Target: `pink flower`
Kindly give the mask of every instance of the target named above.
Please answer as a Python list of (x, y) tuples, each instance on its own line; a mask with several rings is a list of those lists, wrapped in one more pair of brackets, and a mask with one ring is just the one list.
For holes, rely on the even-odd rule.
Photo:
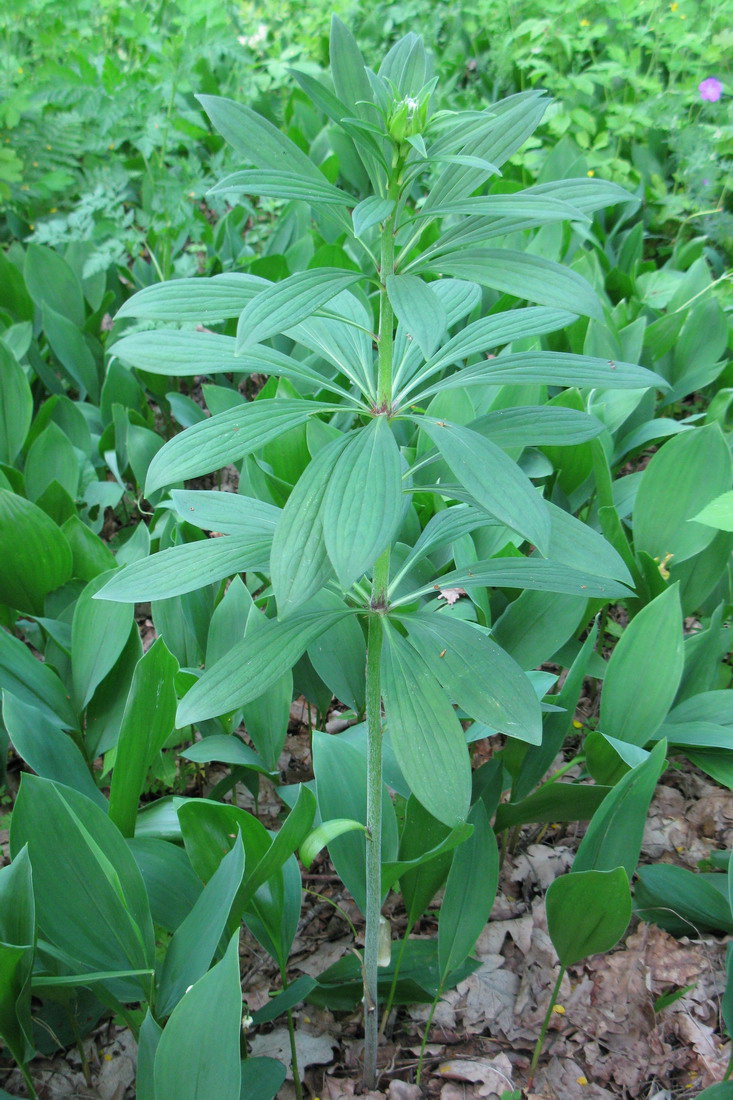
[(701, 99), (708, 102), (716, 102), (720, 100), (723, 90), (723, 86), (718, 79), (713, 76), (704, 80), (699, 84), (698, 89)]

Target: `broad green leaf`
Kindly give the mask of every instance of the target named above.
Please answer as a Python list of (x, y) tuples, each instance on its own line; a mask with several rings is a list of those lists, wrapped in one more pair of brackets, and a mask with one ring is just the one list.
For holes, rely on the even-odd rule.
[(687, 560), (710, 544), (714, 536), (713, 528), (694, 519), (705, 506), (730, 489), (732, 473), (730, 452), (720, 429), (715, 423), (675, 436), (656, 453), (644, 471), (636, 497), (633, 513), (634, 544), (637, 551), (645, 551), (659, 560), (671, 553), (674, 565)]
[[(308, 648), (307, 655), (317, 674), (337, 699), (362, 714), (366, 706), (365, 687), (366, 647), (364, 633), (356, 617), (350, 616), (338, 621), (312, 643)], [(335, 610), (344, 608), (344, 601), (334, 593), (323, 590), (314, 601), (326, 610)]]
[(471, 777), (469, 760), (462, 728), (446, 695), (428, 666), (410, 644), (398, 634), (396, 630), (386, 623), (381, 665), (385, 713), (396, 758), (411, 790), (430, 813), (440, 821), (452, 827), (465, 821), (468, 813)]
[(692, 517), (694, 522), (704, 524), (725, 531), (733, 532), (733, 491), (728, 491), (717, 497), (704, 507), (696, 516)]
[(27, 290), (37, 307), (49, 306), (79, 328), (83, 326), (85, 318), (85, 311), (82, 287), (75, 272), (63, 257), (57, 251), (31, 242), (26, 251), (24, 273)]
[(267, 620), (263, 626), (234, 647), (229, 654), (205, 672), (201, 679), (191, 688), (180, 704), (176, 719), (177, 728), (232, 711), (259, 697), (285, 672), (289, 670), (313, 640), (341, 616), (351, 612), (302, 611), (289, 617), (287, 621)]
[(310, 204), (333, 204), (351, 207), (354, 203), (353, 196), (328, 183), (324, 176), (322, 183), (310, 176), (306, 178), (295, 172), (259, 170), (248, 170), (235, 172), (225, 177), (209, 190), (209, 194), (237, 193), (304, 201)]
[(38, 503), (43, 495), (55, 481), (67, 492), (72, 501), (76, 498), (79, 479), (79, 461), (77, 453), (68, 438), (59, 426), (53, 420), (34, 440), (28, 451), (24, 472), (27, 497)]
[(578, 570), (596, 574), (602, 578), (615, 579), (633, 587), (633, 578), (622, 557), (604, 537), (587, 524), (575, 518), (571, 513), (560, 508), (548, 501), (547, 506), (550, 514), (551, 528), (549, 556), (552, 560)]
[(386, 416), (377, 416), (361, 431), (351, 435), (337, 457), (325, 490), (321, 507), (321, 521), (327, 553), (343, 587), (347, 588), (370, 568), (381, 552), (390, 544), (400, 525), (403, 509), (400, 453)]
[(139, 798), (144, 788), (148, 771), (173, 730), (176, 704), (175, 677), (178, 670), (178, 663), (168, 650), (162, 638), (158, 638), (136, 666), (122, 719), (110, 792), (109, 818), (116, 824), (123, 836), (134, 836)]
[(424, 264), (418, 261), (412, 270), (438, 273), (466, 279), (521, 299), (603, 320), (603, 311), (596, 293), (587, 281), (573, 270), (542, 257), (508, 249), (483, 248), (460, 250), (445, 253)]
[(240, 1045), (242, 1006), (239, 966), (239, 932), (230, 938), (223, 960), (201, 977), (177, 1004), (159, 1040), (154, 1063), (155, 1100), (210, 1100), (214, 1095), (219, 1100), (240, 1100), (241, 1078)]
[(361, 278), (361, 273), (328, 268), (318, 268), (297, 273), (262, 291), (248, 303), (239, 318), (235, 354), (240, 355), (250, 347), (272, 336), (291, 328), (309, 317), (339, 293)]
[(598, 870), (603, 871), (624, 867), (629, 880), (636, 871), (648, 809), (659, 778), (666, 765), (666, 741), (660, 741), (645, 760), (630, 771), (614, 786), (594, 815), (578, 850), (573, 866), (574, 871)]
[(530, 406), (526, 407), (499, 409), (484, 415), (471, 422), (469, 427), (487, 437), (502, 448), (536, 446), (574, 447), (595, 437), (604, 431), (604, 425), (594, 417), (574, 409), (545, 406)]
[(482, 801), (478, 801), (471, 810), (467, 821), (474, 826), (472, 834), (456, 849), (448, 876), (438, 924), (438, 948), (441, 985), (472, 951), (479, 936), (486, 924), (495, 898), (499, 876), (499, 857), (496, 839)]
[[(319, 813), (323, 821), (348, 817), (365, 825), (367, 817), (367, 759), (356, 747), (340, 737), (333, 737), (320, 731), (313, 730), (313, 762)], [(329, 845), (329, 854), (337, 872), (363, 913), (366, 907), (366, 836), (354, 830), (335, 838)], [(381, 857), (383, 863), (395, 860), (398, 852), (398, 837), (395, 810), (384, 782), (381, 788), (381, 798), (383, 819)]]
[(580, 388), (613, 389), (666, 388), (665, 380), (653, 372), (637, 365), (563, 353), (534, 351), (506, 354), (468, 366), (421, 391), (420, 399), (457, 387), (538, 383), (556, 386), (572, 386)]
[(451, 850), (444, 850), (441, 855), (419, 863), (415, 862), (422, 856), (445, 844), (447, 839), (455, 832), (433, 817), (412, 794), (405, 808), (404, 822), (400, 838), (400, 863), (414, 866), (401, 872), (399, 882), (407, 914), (408, 926), (412, 928), (447, 878), (452, 861)]
[(23, 847), (10, 865), (0, 869), (0, 1007), (0, 1035), (16, 1062), (24, 1064), (32, 1058), (35, 1052), (31, 1011), (31, 978), (36, 937), (35, 911), (32, 870), (27, 847)]
[(422, 416), (414, 419), (435, 445), (459, 481), (486, 511), (533, 543), (542, 553), (546, 553), (550, 534), (550, 520), (544, 502), (530, 481), (501, 449), (476, 432), (458, 425)]
[(442, 614), (425, 613), (406, 616), (403, 621), (407, 629), (410, 640), (449, 695), (469, 716), (493, 729), (533, 744), (539, 744), (542, 736), (542, 719), (540, 705), (530, 682), (518, 665), (491, 639), (471, 625)]
[(38, 775), (72, 787), (90, 799), (107, 812), (107, 802), (95, 782), (89, 767), (75, 741), (35, 707), (22, 702), (6, 690), (3, 694), (3, 721), (16, 752)]
[(306, 383), (318, 389), (324, 388), (348, 397), (348, 391), (304, 363), (271, 348), (259, 346), (251, 348), (239, 357), (236, 353), (236, 340), (232, 337), (206, 332), (164, 329), (138, 332), (121, 338), (109, 350), (125, 363), (150, 373), (176, 377), (208, 375), (214, 376), (225, 373), (263, 373)]
[(612, 788), (604, 786), (553, 782), (545, 784), (532, 794), (517, 801), (503, 803), (498, 807), (495, 824), (496, 831), (500, 832), (510, 827), (530, 823), (591, 820)]
[[(241, 1064), (241, 1087), (240, 1100), (273, 1100), (284, 1082), (287, 1070), (285, 1065), (276, 1059), (267, 1057), (254, 1057), (248, 1056)], [(306, 982), (305, 975), (295, 982), (288, 988), (293, 988), (299, 982)], [(308, 983), (314, 980), (307, 978)]]
[(333, 572), (328, 558), (321, 518), (321, 506), (336, 460), (349, 441), (349, 436), (345, 435), (332, 441), (320, 450), (301, 476), (284, 507), (273, 538), (270, 565), (273, 588), (276, 596), (279, 616), (284, 619), (319, 591)]
[(471, 568), (454, 570), (439, 577), (436, 581), (418, 590), (413, 596), (443, 588), (458, 587), (494, 587), (519, 588), (606, 599), (622, 598), (630, 595), (628, 588), (622, 584), (551, 561), (536, 557), (520, 557), (501, 557), (472, 563)]
[(357, 204), (352, 211), (353, 234), (360, 239), (369, 229), (385, 220), (392, 212), (395, 206), (394, 200), (384, 198), (374, 195), (366, 198)]
[(128, 846), (140, 870), (148, 894), (153, 922), (173, 934), (191, 911), (202, 891), (201, 881), (196, 875), (184, 850), (178, 844), (152, 837), (138, 837), (128, 840)]
[[(427, 850), (423, 850), (421, 854), (409, 860), (400, 860), (382, 863), (381, 881), (383, 890), (391, 888), (407, 874), (415, 871), (436, 860), (440, 860), (462, 844), (472, 834), (473, 826), (469, 823), (465, 823), (449, 830), (444, 826), (444, 839)], [(441, 878), (446, 876), (450, 862), (449, 859)], [(432, 817), (425, 810), (426, 817)], [(424, 810), (420, 803), (413, 801)]]
[(8, 490), (0, 488), (0, 559), (3, 563), (0, 572), (0, 602), (21, 611), (43, 614), (43, 602), (46, 595), (70, 579), (72, 570), (72, 552), (66, 539), (56, 524), (36, 505)]
[(77, 729), (78, 720), (73, 708), (70, 697), (61, 681), (51, 667), (35, 658), (27, 646), (4, 630), (0, 628), (0, 678), (3, 688), (26, 705), (36, 708), (58, 729)]
[(98, 686), (114, 665), (125, 647), (134, 623), (134, 608), (132, 604), (116, 604), (96, 600), (95, 596), (109, 579), (110, 573), (100, 575), (89, 582), (77, 601), (72, 622), (72, 675), (74, 692), (79, 708), (84, 710)]
[[(106, 545), (75, 513), (63, 524), (61, 529), (71, 549), (73, 561), (72, 576), (87, 582), (92, 580), (97, 576), (114, 568), (117, 563), (114, 556)], [(146, 530), (144, 523), (141, 527)]]
[(190, 913), (176, 931), (167, 949), (160, 977), (156, 1000), (156, 1010), (162, 1017), (170, 1014), (189, 988), (206, 973), (226, 927), (230, 911), (244, 874), (244, 849), (242, 843), (236, 843), (223, 859), (196, 902)]
[(432, 355), (444, 334), (447, 324), (447, 315), (442, 303), (430, 286), (418, 277), (411, 275), (388, 275), (386, 281), (387, 292), (394, 312), (410, 337), (414, 338), (426, 359)]
[(587, 620), (588, 599), (583, 591), (581, 595), (570, 595), (566, 593), (540, 590), (534, 591), (528, 590), (521, 593), (519, 597), (510, 604), (494, 624), (491, 637), (525, 670), (537, 668), (542, 663), (551, 659), (563, 645)]
[(221, 538), (209, 539), (172, 547), (116, 571), (96, 595), (94, 599), (127, 603), (135, 603), (164, 599), (190, 592), (237, 573), (249, 571), (268, 571), (271, 538), (232, 535)]
[[(302, 1002), (310, 991), (316, 984), (316, 979), (304, 974), (291, 983), (279, 993), (275, 994), (263, 1007), (252, 1013), (254, 1026), (259, 1026), (263, 1023), (268, 1023), (275, 1019), (284, 1012)], [(262, 1061), (259, 1059), (248, 1059), (248, 1061)]]
[(24, 442), (30, 426), (33, 410), (33, 400), (29, 383), (23, 370), (15, 357), (5, 344), (0, 340), (0, 463), (13, 464)]
[(686, 868), (671, 865), (659, 864), (639, 868), (635, 894), (636, 909), (643, 920), (654, 922), (677, 936), (688, 935), (696, 938), (706, 932), (733, 934), (733, 919), (727, 895), (728, 875), (694, 873)]
[(207, 490), (172, 490), (171, 496), (177, 513), (184, 521), (206, 530), (226, 535), (249, 536), (250, 538), (272, 536), (277, 526), (281, 512), (279, 508), (264, 501), (230, 492)]
[(198, 762), (208, 763), (213, 761), (220, 762), (239, 767), (245, 767), (264, 774), (271, 774), (270, 770), (258, 754), (235, 735), (222, 735), (214, 734), (205, 738), (179, 753), (183, 758)]
[(428, 217), (443, 217), (447, 215), (465, 215), (498, 218), (528, 219), (538, 224), (556, 221), (589, 221), (587, 215), (567, 201), (549, 196), (536, 195), (525, 190), (511, 194), (501, 195), (484, 195), (444, 202), (439, 206), (432, 205), (417, 212), (415, 218)]
[(609, 870), (574, 871), (558, 878), (550, 885), (546, 897), (548, 930), (562, 967), (568, 967), (592, 955), (609, 951), (615, 946), (625, 933), (631, 917), (632, 905), (628, 875), (622, 866)]
[(331, 406), (311, 401), (280, 399), (264, 399), (237, 406), (195, 425), (167, 442), (155, 456), (148, 468), (145, 491), (147, 495), (167, 485), (217, 470), (264, 446), (289, 430), (307, 421), (310, 416), (330, 410)]
[[(32, 865), (39, 930), (47, 940), (86, 968), (95, 971), (147, 970), (154, 965), (154, 936), (147, 895), (139, 870), (122, 836), (100, 807), (75, 790), (26, 773), (14, 808), (10, 842), (14, 857), (27, 842)], [(126, 1000), (138, 1001), (149, 997), (149, 986), (142, 980), (127, 984)]]
[(629, 623), (616, 646), (609, 662), (601, 700), (600, 727), (603, 732), (618, 739), (642, 747), (652, 738), (664, 720), (672, 704), (681, 680), (684, 661), (682, 623), (678, 586), (674, 585), (653, 600)]
[(327, 821), (317, 827), (312, 831), (301, 845), (299, 854), (301, 861), (308, 870), (319, 852), (330, 844), (332, 840), (347, 832), (359, 830), (366, 832), (366, 826), (357, 820), (340, 818)]
[(79, 324), (52, 307), (48, 301), (44, 301), (42, 307), (43, 328), (51, 347), (67, 372), (82, 394), (88, 393), (94, 402), (99, 401), (100, 391), (100, 381), (96, 362)]
[(129, 317), (159, 321), (192, 322), (198, 324), (210, 324), (237, 317), (250, 299), (268, 284), (267, 280), (250, 274), (236, 272), (228, 272), (217, 276), (173, 280), (144, 287), (125, 302), (115, 315), (117, 319)]

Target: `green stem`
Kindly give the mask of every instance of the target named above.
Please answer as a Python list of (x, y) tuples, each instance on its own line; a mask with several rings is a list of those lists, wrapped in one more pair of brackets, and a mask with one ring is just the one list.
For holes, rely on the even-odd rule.
[(527, 1085), (528, 1090), (531, 1088), (537, 1066), (544, 1044), (545, 1039), (553, 1009), (556, 1003), (562, 981), (565, 974), (565, 967), (561, 966), (552, 992), (550, 1001), (545, 1015), (540, 1033), (535, 1048), (529, 1070), (529, 1075)]
[(403, 935), (395, 964), (393, 978), (385, 1007), (383, 1011), (380, 1029), (380, 1036), (384, 1035), (387, 1022), (392, 1008), (399, 976), (402, 961), (411, 929), (409, 924), (408, 924)]
[(438, 1003), (442, 994), (442, 988), (439, 988), (432, 1003), (427, 1021), (421, 1046), (416, 1074), (416, 1085), (420, 1085), (422, 1071), (425, 1052), (435, 1011)]
[(31, 1100), (38, 1100), (38, 1094), (34, 1086), (28, 1069), (25, 1063), (19, 1063), (19, 1067), (27, 1088)]

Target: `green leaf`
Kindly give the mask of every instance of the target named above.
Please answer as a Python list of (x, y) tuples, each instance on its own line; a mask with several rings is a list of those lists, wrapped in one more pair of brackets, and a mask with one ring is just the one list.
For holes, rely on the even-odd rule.
[(43, 602), (46, 595), (69, 580), (72, 570), (72, 552), (65, 537), (56, 524), (36, 505), (6, 489), (0, 488), (0, 559), (3, 564), (0, 574), (0, 602), (22, 611), (38, 614), (43, 614)]
[(733, 919), (727, 897), (728, 875), (701, 874), (673, 865), (658, 864), (639, 868), (635, 892), (636, 909), (643, 920), (656, 923), (677, 936), (688, 935), (696, 938), (706, 932), (733, 934)]
[(213, 1095), (219, 1100), (240, 1100), (241, 1079), (240, 1046), (242, 1007), (238, 954), (239, 932), (232, 936), (222, 961), (201, 977), (177, 1004), (158, 1042), (154, 1066), (155, 1100), (210, 1100)]
[(523, 824), (568, 821), (584, 821), (592, 818), (612, 788), (605, 786), (552, 782), (545, 784), (532, 794), (519, 800), (500, 804), (496, 813), (495, 830), (500, 832), (510, 827)]
[(341, 616), (350, 612), (303, 611), (290, 617), (287, 621), (267, 620), (261, 628), (235, 646), (230, 653), (205, 672), (202, 677), (189, 691), (180, 704), (175, 723), (180, 728), (236, 709), (259, 697), (282, 675), (289, 670), (313, 640)]
[[(261, 1008), (252, 1014), (254, 1026), (259, 1026), (264, 1023), (268, 1023), (275, 1019), (284, 1012), (300, 1003), (315, 986), (317, 981), (309, 975), (302, 975), (291, 983)], [(261, 1059), (248, 1059), (247, 1061), (259, 1061)]]
[(130, 604), (117, 605), (112, 603), (97, 601), (95, 597), (109, 577), (109, 573), (99, 575), (86, 585), (76, 604), (72, 622), (72, 676), (75, 697), (80, 709), (85, 708), (98, 686), (114, 665), (126, 645), (134, 620), (134, 607)]
[(403, 508), (400, 453), (386, 417), (378, 416), (360, 431), (349, 436), (335, 463), (324, 494), (321, 509), (321, 520), (327, 552), (343, 587), (347, 588), (369, 568), (394, 537), (401, 523)]
[(191, 911), (202, 891), (201, 881), (195, 874), (184, 850), (177, 844), (151, 837), (138, 837), (128, 840), (128, 846), (140, 870), (148, 894), (153, 922), (173, 934)]
[(535, 255), (512, 250), (483, 248), (479, 249), (465, 249), (445, 253), (425, 263), (418, 261), (413, 270), (439, 273), (469, 280), (518, 298), (603, 320), (603, 311), (596, 293), (587, 281), (576, 272), (562, 265)]
[(37, 708), (56, 728), (75, 729), (78, 721), (71, 703), (70, 697), (59, 678), (50, 666), (37, 660), (26, 645), (3, 629), (0, 629), (0, 675), (4, 689), (28, 706)]
[(546, 553), (550, 534), (550, 520), (543, 500), (529, 480), (512, 460), (498, 447), (476, 432), (458, 425), (422, 416), (412, 418), (430, 438), (457, 478), (482, 508), (538, 547), (541, 553)]
[[(47, 940), (91, 971), (149, 970), (154, 964), (154, 936), (147, 895), (139, 870), (122, 836), (103, 811), (78, 791), (26, 773), (23, 778), (13, 814), (10, 842), (14, 857), (27, 842), (32, 863), (39, 930)], [(138, 1001), (149, 997), (149, 984), (142, 980), (128, 983), (124, 999)]]
[(10, 865), (0, 869), (0, 1000), (0, 1035), (16, 1062), (24, 1064), (32, 1058), (35, 1052), (31, 1011), (31, 984), (36, 934), (32, 870), (27, 847), (23, 847)]
[(567, 201), (559, 198), (535, 194), (530, 191), (522, 191), (511, 194), (487, 195), (477, 196), (445, 202), (438, 206), (431, 205), (416, 213), (415, 217), (443, 217), (447, 215), (463, 215), (530, 220), (538, 224), (560, 221), (589, 221), (587, 215)]
[[(366, 705), (365, 690), (366, 645), (363, 630), (355, 616), (349, 616), (338, 621), (320, 636), (308, 647), (307, 655), (316, 673), (337, 699), (359, 713), (363, 713)], [(344, 603), (340, 596), (323, 590), (314, 601), (326, 610), (343, 609)]]
[(395, 314), (411, 338), (415, 338), (426, 360), (432, 355), (444, 334), (447, 324), (447, 316), (444, 306), (431, 287), (418, 277), (411, 275), (388, 275), (386, 281), (387, 293)]
[(77, 275), (60, 254), (46, 247), (31, 242), (26, 252), (24, 270), (25, 282), (30, 295), (37, 307), (49, 306), (55, 311), (62, 315), (78, 328), (83, 326), (85, 318), (85, 311), (82, 287)]
[(211, 188), (207, 194), (236, 193), (297, 200), (313, 204), (333, 204), (351, 207), (354, 203), (354, 197), (328, 183), (325, 178), (320, 182), (311, 177), (304, 179), (302, 175), (294, 172), (259, 170), (237, 171), (225, 177)]
[(728, 491), (717, 497), (708, 504), (696, 515), (692, 518), (695, 522), (704, 524), (725, 531), (733, 532), (733, 491)]
[(100, 382), (96, 362), (79, 325), (68, 317), (52, 308), (48, 301), (44, 301), (42, 307), (43, 328), (52, 349), (82, 394), (88, 393), (94, 402), (98, 401), (100, 396)]
[(267, 280), (250, 274), (236, 272), (229, 272), (215, 276), (173, 280), (144, 287), (125, 302), (117, 312), (116, 319), (131, 317), (159, 321), (192, 322), (198, 324), (212, 324), (231, 318), (238, 317), (247, 302), (268, 284)]
[(335, 462), (349, 441), (349, 437), (345, 435), (333, 440), (320, 450), (301, 476), (286, 503), (273, 538), (270, 565), (273, 588), (276, 596), (279, 616), (284, 618), (306, 602), (319, 591), (332, 574), (332, 568), (328, 558), (323, 531), (321, 507)]
[(421, 391), (420, 400), (437, 393), (459, 387), (514, 384), (518, 385), (537, 384), (602, 389), (639, 389), (654, 388), (665, 389), (667, 384), (662, 377), (641, 366), (586, 356), (552, 352), (535, 351), (506, 354), (468, 366)]
[(642, 747), (652, 738), (664, 720), (673, 702), (681, 680), (684, 661), (682, 621), (678, 585), (673, 585), (650, 603), (629, 623), (616, 646), (609, 662), (601, 700), (600, 727), (603, 732), (618, 739)]
[(455, 851), (440, 911), (438, 927), (438, 946), (441, 987), (451, 972), (461, 965), (473, 949), (488, 920), (495, 897), (499, 878), (499, 857), (496, 839), (482, 801), (478, 801), (471, 810), (468, 820), (474, 827), (473, 832)]
[(168, 650), (162, 638), (158, 638), (136, 666), (121, 723), (114, 771), (111, 784), (109, 814), (124, 836), (134, 836), (139, 798), (144, 788), (148, 771), (173, 730), (176, 704), (175, 677), (178, 670), (178, 663)]
[(260, 400), (239, 405), (193, 426), (167, 442), (155, 456), (148, 468), (145, 491), (148, 496), (156, 490), (172, 483), (217, 470), (259, 449), (289, 430), (307, 421), (310, 416), (330, 410), (332, 406), (312, 401), (276, 398)]
[(630, 595), (629, 589), (624, 585), (551, 561), (535, 557), (501, 557), (472, 563), (470, 568), (454, 570), (439, 577), (439, 583), (434, 582), (417, 591), (413, 596), (429, 592), (433, 589), (452, 587), (495, 587), (518, 588), (606, 599), (622, 598)]
[(170, 1014), (189, 988), (206, 973), (227, 925), (229, 914), (244, 874), (244, 849), (242, 843), (236, 843), (226, 855), (199, 897), (190, 913), (176, 931), (167, 949), (160, 977), (156, 1000), (156, 1010), (162, 1017)]
[[(278, 1060), (267, 1057), (250, 1057), (241, 1062), (241, 1087), (240, 1100), (273, 1100), (283, 1084), (286, 1076), (286, 1067)], [(288, 992), (300, 982), (306, 982), (305, 976), (295, 982), (289, 987)], [(309, 977), (307, 982), (314, 982)]]
[(257, 772), (270, 775), (271, 771), (258, 754), (235, 735), (220, 735), (214, 734), (205, 738), (179, 753), (181, 757), (197, 762), (209, 763), (213, 761), (220, 762), (239, 767), (245, 767)]
[(708, 546), (714, 537), (714, 529), (695, 518), (703, 508), (731, 486), (731, 455), (719, 426), (711, 424), (678, 435), (670, 440), (655, 454), (643, 473), (634, 504), (633, 517), (634, 544), (637, 551), (645, 551), (659, 560), (671, 553), (673, 565), (687, 560)]
[(30, 426), (33, 410), (33, 400), (30, 386), (24, 371), (6, 344), (0, 341), (0, 463), (13, 464), (24, 442)]
[(226, 535), (247, 536), (251, 538), (273, 536), (282, 511), (272, 504), (236, 493), (210, 490), (172, 490), (171, 495), (175, 509), (181, 519), (202, 529)]
[(246, 305), (238, 321), (236, 351), (237, 355), (268, 338), (293, 327), (311, 316), (335, 296), (361, 278), (361, 273), (328, 268), (317, 268), (296, 273), (262, 291)]
[(107, 812), (107, 802), (93, 779), (90, 769), (79, 748), (72, 738), (64, 733), (39, 710), (19, 700), (6, 690), (3, 694), (3, 719), (7, 732), (18, 755), (39, 775), (74, 788)]
[[(458, 832), (450, 829), (430, 814), (414, 796), (410, 795), (405, 809), (404, 822), (400, 838), (400, 863), (403, 868), (398, 878), (407, 914), (408, 926), (412, 928), (443, 884), (449, 872), (452, 861), (451, 850), (446, 843)], [(443, 848), (441, 854), (437, 855), (439, 848)]]
[(321, 850), (329, 845), (331, 841), (347, 832), (358, 830), (366, 832), (366, 826), (358, 821), (343, 818), (328, 820), (313, 830), (301, 845), (299, 854), (300, 858), (306, 869), (310, 869), (313, 862)]
[(533, 744), (539, 744), (542, 737), (542, 718), (540, 704), (529, 680), (521, 669), (495, 642), (473, 626), (444, 614), (420, 613), (403, 618), (410, 640), (449, 695), (469, 716), (493, 729)]
[(631, 917), (632, 903), (627, 874), (622, 866), (609, 870), (574, 871), (554, 880), (547, 892), (546, 899), (548, 930), (562, 967), (568, 967), (592, 955), (609, 951), (617, 944), (626, 931)]
[(462, 727), (445, 694), (427, 665), (411, 645), (386, 622), (382, 655), (382, 678), (385, 713), (396, 758), (411, 790), (430, 813), (440, 821), (452, 827), (466, 821), (470, 800), (471, 775), (469, 759)]
[(249, 571), (267, 572), (269, 564), (270, 537), (234, 536), (204, 540), (168, 548), (150, 557), (117, 570), (96, 595), (95, 599), (129, 603), (136, 603), (163, 599), (189, 592), (237, 573)]
[(575, 409), (546, 406), (527, 406), (527, 407), (499, 409), (479, 417), (467, 426), (485, 436), (502, 448), (534, 446), (574, 447), (596, 437), (604, 431), (604, 425), (594, 417)]
[(573, 871), (598, 870), (611, 870), (620, 866), (625, 868), (627, 876), (630, 880), (636, 870), (648, 809), (658, 780), (666, 764), (666, 742), (660, 741), (646, 759), (631, 770), (614, 786), (594, 815), (578, 850), (573, 866)]
[(360, 238), (372, 227), (386, 220), (392, 212), (395, 206), (395, 200), (372, 195), (366, 198), (357, 204), (352, 211), (353, 232), (355, 237)]

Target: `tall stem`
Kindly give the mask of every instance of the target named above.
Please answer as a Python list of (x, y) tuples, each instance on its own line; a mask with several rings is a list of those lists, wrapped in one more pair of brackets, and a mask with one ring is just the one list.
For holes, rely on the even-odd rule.
[[(375, 1089), (377, 1079), (378, 1013), (378, 966), (381, 899), (382, 774), (382, 719), (380, 666), (383, 637), (383, 614), (387, 607), (390, 558), (388, 546), (374, 564), (367, 645), (366, 687), (368, 754), (367, 785), (366, 857), (366, 928), (364, 962), (364, 1084), (367, 1089)], [(381, 242), (379, 338), (377, 388), (377, 414), (388, 415), (391, 409), (393, 362), (393, 312), (386, 288), (386, 277), (394, 271), (394, 218), (388, 218), (383, 226)]]

